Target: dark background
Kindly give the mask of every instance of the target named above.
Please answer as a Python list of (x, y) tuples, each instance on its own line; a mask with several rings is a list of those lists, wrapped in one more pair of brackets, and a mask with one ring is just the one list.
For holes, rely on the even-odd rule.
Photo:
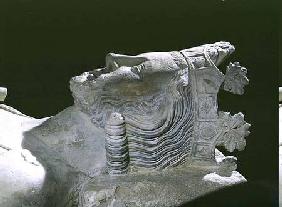
[[(229, 41), (237, 47), (235, 53), (220, 67), (224, 71), (228, 61), (238, 61), (248, 68), (250, 83), (244, 96), (233, 95), (222, 91), (219, 95), (219, 108), (234, 113), (241, 111), (245, 114), (245, 119), (252, 124), (251, 133), (247, 140), (246, 150), (235, 154), (238, 158), (238, 170), (248, 179), (247, 183), (215, 192), (191, 202), (189, 206), (278, 206), (278, 90), (278, 1), (262, 0), (169, 0), (134, 1), (130, 0), (91, 0), (87, 1), (69, 0), (17, 0), (0, 0), (0, 85), (8, 88), (7, 104), (31, 116), (40, 117), (54, 115), (68, 106), (72, 105), (73, 101), (68, 86), (68, 82), (71, 77), (100, 66), (104, 66), (105, 55), (109, 52), (129, 54), (135, 54), (151, 51), (169, 51), (182, 49), (223, 40)], [(279, 75), (280, 83), (282, 85), (282, 76)]]

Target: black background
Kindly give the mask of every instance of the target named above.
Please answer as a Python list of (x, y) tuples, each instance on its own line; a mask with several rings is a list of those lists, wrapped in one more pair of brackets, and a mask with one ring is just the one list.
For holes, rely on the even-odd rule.
[[(0, 6), (0, 85), (8, 88), (7, 104), (31, 116), (40, 117), (54, 115), (68, 106), (72, 105), (72, 98), (68, 86), (68, 82), (71, 77), (104, 65), (105, 55), (109, 52), (129, 54), (135, 54), (151, 51), (169, 51), (182, 49), (223, 40), (229, 41), (237, 47), (235, 53), (220, 67), (224, 71), (229, 61), (238, 61), (248, 68), (248, 75), (251, 83), (246, 89), (245, 95), (241, 96), (234, 95), (221, 91), (219, 95), (219, 109), (235, 113), (242, 111), (245, 115), (245, 119), (252, 124), (251, 133), (247, 140), (246, 150), (235, 154), (238, 158), (238, 169), (248, 179), (247, 183), (215, 192), (191, 202), (188, 206), (278, 206), (278, 97), (277, 91), (278, 83), (278, 2), (262, 0), (169, 0), (144, 0), (140, 1), (128, 0), (91, 0), (87, 1), (69, 0), (46, 1), (38, 0), (0, 0)], [(279, 78), (282, 85), (282, 75)]]

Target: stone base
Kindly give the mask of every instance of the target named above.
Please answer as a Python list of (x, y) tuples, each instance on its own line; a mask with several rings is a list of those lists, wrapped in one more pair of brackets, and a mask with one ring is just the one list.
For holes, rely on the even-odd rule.
[[(225, 157), (219, 150), (215, 150), (216, 162), (200, 161), (188, 161), (176, 167), (159, 171), (131, 168), (128, 174), (113, 176), (109, 175), (102, 171), (94, 175), (88, 175), (79, 171), (68, 180), (68, 186), (64, 189), (62, 183), (58, 182), (59, 177), (55, 180), (51, 177), (45, 175), (45, 170), (27, 150), (22, 149), (21, 144), (25, 132), (37, 126), (38, 133), (43, 134), (44, 125), (50, 126), (45, 122), (47, 118), (38, 120), (24, 115), (12, 108), (5, 105), (0, 105), (0, 206), (11, 207), (26, 206), (30, 207), (51, 206), (91, 207), (98, 206), (102, 207), (111, 206), (111, 207), (156, 206), (162, 207), (167, 206), (176, 206), (189, 201), (210, 192), (217, 190), (226, 186), (236, 184), (247, 180), (236, 171), (236, 158), (231, 156)], [(61, 162), (58, 162), (56, 166), (60, 171), (64, 170)]]
[[(152, 207), (159, 206), (163, 207), (176, 206), (194, 199), (210, 192), (217, 190), (226, 186), (233, 185), (241, 182), (245, 182), (246, 180), (241, 174), (235, 171), (230, 171), (232, 167), (227, 169), (218, 163), (211, 164), (207, 166), (208, 163), (198, 162), (197, 167), (194, 165), (183, 165), (179, 166), (174, 169), (168, 169), (161, 171), (155, 171), (138, 173), (131, 173), (124, 175), (113, 176), (107, 175), (101, 175), (83, 182), (80, 186), (72, 190), (76, 192), (79, 187), (79, 191), (77, 194), (77, 202), (79, 207), (109, 207), (107, 206), (116, 207)], [(230, 174), (228, 176), (222, 176), (216, 173)]]

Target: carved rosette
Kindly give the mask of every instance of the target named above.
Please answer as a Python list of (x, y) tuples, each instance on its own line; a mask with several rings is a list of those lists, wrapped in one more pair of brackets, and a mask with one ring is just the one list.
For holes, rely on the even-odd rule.
[(240, 66), (239, 62), (234, 62), (236, 63), (231, 63), (227, 66), (224, 83), (224, 89), (225, 91), (229, 91), (235, 94), (241, 95), (244, 94), (244, 88), (249, 82), (249, 81), (246, 75), (247, 73), (247, 69), (244, 67)]
[(107, 135), (105, 140), (106, 150), (106, 154), (108, 169), (109, 174), (122, 174), (127, 172), (128, 168), (129, 160), (128, 143), (126, 135), (125, 125), (124, 118), (121, 114), (117, 113), (112, 113), (107, 121), (105, 128), (106, 134)]
[(221, 127), (222, 131), (222, 132), (220, 136), (216, 143), (217, 146), (224, 146), (229, 152), (233, 152), (236, 149), (240, 151), (244, 149), (246, 145), (246, 142), (245, 137), (249, 135), (250, 134), (249, 129), (251, 125), (244, 120), (244, 116), (242, 113), (238, 113), (232, 116), (229, 112), (219, 112), (219, 127)]

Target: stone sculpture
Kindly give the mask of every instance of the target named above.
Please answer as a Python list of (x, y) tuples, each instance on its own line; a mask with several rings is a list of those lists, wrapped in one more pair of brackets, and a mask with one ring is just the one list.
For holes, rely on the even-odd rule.
[[(74, 98), (74, 105), (61, 112), (25, 134), (23, 146), (31, 151), (47, 170), (48, 177), (61, 184), (57, 189), (54, 201), (47, 201), (48, 205), (57, 206), (174, 206), (226, 185), (245, 181), (244, 177), (234, 171), (236, 167), (236, 157), (226, 157), (215, 148), (223, 145), (228, 151), (243, 150), (246, 144), (245, 138), (249, 133), (250, 124), (245, 121), (242, 113), (232, 114), (218, 110), (217, 95), (221, 87), (225, 90), (240, 95), (244, 93), (244, 87), (248, 82), (246, 69), (237, 62), (228, 64), (225, 76), (217, 67), (229, 55), (235, 50), (234, 46), (227, 42), (217, 42), (179, 51), (165, 52), (151, 52), (133, 56), (110, 53), (106, 56), (106, 66), (72, 78), (70, 82), (70, 88)], [(204, 182), (209, 182), (217, 176), (230, 177), (226, 181), (207, 186)], [(183, 179), (183, 183), (179, 183), (178, 179)]]
[[(94, 71), (72, 79), (71, 86), (75, 99), (75, 103), (80, 106), (82, 111), (91, 114), (92, 122), (97, 125), (103, 127), (109, 114), (117, 112), (122, 114), (125, 118), (130, 164), (148, 168), (163, 168), (176, 165), (189, 157), (198, 157), (202, 159), (214, 159), (214, 150), (217, 145), (222, 145), (232, 152), (235, 149), (243, 149), (245, 145), (244, 137), (248, 135), (249, 124), (244, 121), (244, 116), (240, 113), (232, 116), (223, 112), (218, 113), (217, 96), (220, 87), (224, 82), (224, 89), (237, 94), (243, 94), (243, 88), (248, 82), (245, 69), (237, 63), (229, 64), (225, 77), (215, 65), (220, 63), (227, 55), (233, 52), (234, 47), (227, 42), (219, 42), (211, 45), (207, 45), (178, 52), (159, 52), (147, 53), (135, 56), (129, 56), (109, 53), (106, 58), (106, 68), (98, 70), (101, 75), (96, 75)], [(86, 96), (81, 97), (79, 83), (86, 87), (91, 85), (91, 90), (85, 92)], [(82, 77), (86, 77), (85, 81), (81, 82)]]

